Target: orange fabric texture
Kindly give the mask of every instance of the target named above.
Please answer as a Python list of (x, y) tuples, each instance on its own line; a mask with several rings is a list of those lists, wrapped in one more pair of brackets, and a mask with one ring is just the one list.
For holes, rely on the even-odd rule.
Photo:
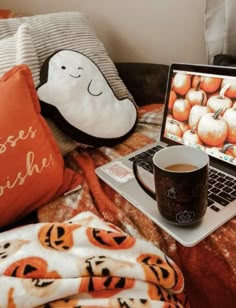
[(0, 80), (0, 184), (0, 226), (13, 222), (68, 190), (78, 185), (81, 181), (79, 175), (70, 169), (64, 168), (64, 162), (58, 148), (44, 119), (40, 114), (40, 107), (30, 70), (27, 65), (19, 65), (7, 72)]

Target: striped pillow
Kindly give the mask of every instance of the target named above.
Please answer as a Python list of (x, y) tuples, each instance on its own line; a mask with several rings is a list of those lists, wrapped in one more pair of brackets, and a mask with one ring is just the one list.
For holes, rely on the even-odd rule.
[(39, 64), (35, 48), (33, 44), (29, 30), (27, 24), (22, 24), (18, 29), (16, 33), (11, 37), (0, 40), (0, 76), (1, 76), (16, 65), (19, 64), (27, 64), (32, 72), (35, 85), (39, 84), (39, 75), (38, 77)]
[[(123, 82), (120, 78), (113, 62), (109, 56), (103, 44), (88, 24), (87, 18), (80, 12), (61, 12), (59, 13), (55, 13), (14, 18), (0, 20), (0, 39), (14, 35), (18, 28), (23, 23), (27, 23), (30, 29), (32, 40), (35, 46), (40, 66), (42, 65), (46, 58), (47, 58), (56, 51), (60, 49), (71, 49), (82, 53), (94, 61), (103, 73), (116, 95), (119, 99), (128, 97), (128, 98), (133, 99)], [(39, 75), (39, 71), (35, 68), (33, 73)]]

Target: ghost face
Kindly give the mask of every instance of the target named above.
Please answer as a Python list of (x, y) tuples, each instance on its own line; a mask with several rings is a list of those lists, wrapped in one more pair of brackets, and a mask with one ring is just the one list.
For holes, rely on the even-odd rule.
[(22, 246), (28, 243), (28, 241), (22, 240), (12, 240), (10, 241), (5, 241), (0, 243), (0, 262), (17, 252)]
[[(40, 101), (55, 107), (54, 121), (57, 121), (56, 113), (59, 113), (64, 122), (64, 126), (69, 125), (78, 130), (77, 134), (74, 132), (72, 138), (80, 142), (79, 136), (81, 132), (97, 138), (119, 138), (126, 134), (134, 127), (137, 117), (137, 111), (133, 102), (128, 99), (121, 100), (117, 99), (104, 76), (96, 64), (90, 59), (79, 52), (68, 50), (63, 50), (56, 53), (50, 58), (48, 63), (47, 82), (39, 86), (37, 91)], [(57, 123), (61, 126), (62, 123)]]
[(105, 93), (105, 95), (109, 94), (113, 94), (111, 89), (97, 66), (96, 66), (94, 62), (82, 54), (78, 52), (68, 50), (64, 50), (57, 53), (50, 59), (49, 63), (48, 78), (48, 82), (57, 82), (58, 84), (63, 83), (63, 87), (72, 90), (75, 86), (78, 91), (82, 91), (83, 95), (94, 96), (94, 97), (99, 96)]

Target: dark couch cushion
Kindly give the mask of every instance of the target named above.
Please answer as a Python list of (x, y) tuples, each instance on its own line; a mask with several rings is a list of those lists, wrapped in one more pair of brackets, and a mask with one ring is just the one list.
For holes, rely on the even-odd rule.
[(139, 106), (152, 103), (163, 103), (164, 101), (168, 74), (169, 66), (162, 64), (140, 63), (115, 63), (121, 78)]
[(213, 63), (214, 65), (227, 66), (236, 66), (236, 57), (235, 55), (223, 54), (219, 54), (215, 56), (214, 57)]

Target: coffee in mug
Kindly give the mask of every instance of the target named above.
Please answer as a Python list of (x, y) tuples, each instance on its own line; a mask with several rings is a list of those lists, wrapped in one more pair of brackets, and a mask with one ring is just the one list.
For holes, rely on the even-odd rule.
[(203, 217), (206, 212), (208, 201), (208, 176), (209, 156), (203, 151), (193, 147), (182, 145), (178, 145), (167, 147), (156, 152), (152, 160), (141, 159), (142, 161), (153, 165), (155, 189), (155, 191), (152, 191), (143, 180), (138, 170), (138, 166), (140, 159), (133, 162), (133, 169), (135, 177), (142, 188), (146, 192), (157, 201), (157, 206), (161, 216), (169, 222), (178, 225), (190, 225), (199, 222)]
[(189, 171), (197, 169), (197, 167), (189, 164), (175, 164), (173, 165), (168, 166), (164, 169), (168, 170), (173, 171)]

